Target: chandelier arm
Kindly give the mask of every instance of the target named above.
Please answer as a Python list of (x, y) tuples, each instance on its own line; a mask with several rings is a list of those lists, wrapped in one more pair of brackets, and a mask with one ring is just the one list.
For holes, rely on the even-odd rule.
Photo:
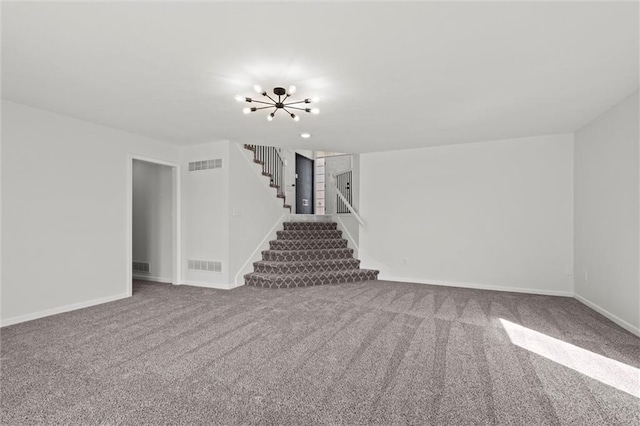
[(260, 107), (255, 109), (255, 111), (267, 109), (272, 108), (271, 104), (270, 106)]
[(291, 102), (286, 104), (285, 105), (289, 106), (287, 105), (291, 105), (303, 103), (308, 103), (304, 100), (302, 101)]
[(269, 95), (265, 92), (264, 95), (265, 96), (271, 100), (274, 104), (278, 102), (276, 101)]
[[(286, 106), (291, 109), (299, 110), (307, 112), (305, 108), (300, 108), (298, 107)], [(282, 108), (285, 109), (286, 111), (286, 108)]]
[(257, 103), (269, 105), (273, 105), (272, 103), (268, 102), (260, 101), (256, 100), (252, 100), (252, 102)]

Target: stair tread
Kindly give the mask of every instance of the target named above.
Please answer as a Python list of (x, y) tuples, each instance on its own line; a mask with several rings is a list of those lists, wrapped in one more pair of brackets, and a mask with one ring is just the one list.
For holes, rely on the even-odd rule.
[(268, 252), (279, 253), (284, 253), (305, 252), (303, 253), (312, 252), (321, 252), (338, 251), (342, 252), (347, 251), (353, 252), (353, 249), (346, 247), (342, 247), (340, 248), (332, 248), (310, 249), (300, 249), (284, 250), (270, 249), (262, 251), (262, 253)]
[(342, 248), (347, 247), (348, 243), (346, 239), (293, 239), (289, 240), (273, 240), (269, 242), (270, 249), (289, 249), (294, 250), (299, 249)]
[(277, 274), (251, 273), (244, 276), (245, 282), (249, 285), (258, 287), (274, 289), (287, 288), (306, 287), (322, 285), (338, 284), (356, 282), (376, 281), (379, 271), (364, 269), (350, 269), (352, 270), (332, 271), (326, 271), (309, 273), (287, 274)]
[(310, 224), (308, 223), (315, 224), (337, 224), (337, 222), (331, 221), (321, 221), (301, 220), (297, 221), (293, 220), (295, 221), (286, 221), (282, 223), (287, 225), (294, 224)]
[(297, 278), (302, 278), (310, 276), (325, 276), (348, 275), (352, 274), (357, 275), (367, 275), (373, 273), (377, 274), (380, 271), (369, 269), (347, 269), (349, 270), (329, 271), (322, 271), (287, 274), (273, 274), (257, 272), (253, 272), (245, 275), (246, 276), (251, 276), (264, 279), (273, 280), (289, 280)]
[(318, 265), (329, 264), (342, 263), (359, 262), (359, 259), (349, 258), (340, 258), (336, 259), (331, 259), (309, 260), (283, 261), (273, 261), (263, 260), (257, 261), (253, 263), (254, 265), (258, 264), (262, 265), (273, 266), (286, 264), (305, 265), (307, 264), (312, 265)]
[(269, 261), (296, 261), (329, 259), (348, 258), (353, 258), (353, 249), (347, 248), (324, 248), (322, 249), (308, 249), (286, 250), (268, 250), (262, 251), (262, 260)]
[(285, 230), (277, 231), (277, 237), (279, 241), (299, 240), (312, 239), (314, 240), (319, 239), (342, 239), (342, 231), (337, 230), (333, 229), (316, 229), (314, 230)]
[(283, 227), (285, 231), (296, 230), (337, 230), (337, 222), (284, 222)]
[(332, 241), (334, 242), (339, 241), (343, 241), (346, 239), (342, 238), (320, 238), (316, 239), (282, 239), (272, 240), (269, 242), (302, 242), (311, 241), (315, 242), (322, 241)]
[(284, 261), (261, 261), (253, 263), (254, 272), (277, 274), (288, 274), (318, 271), (329, 271), (355, 269), (360, 267), (360, 260), (350, 257), (349, 258), (327, 259)]

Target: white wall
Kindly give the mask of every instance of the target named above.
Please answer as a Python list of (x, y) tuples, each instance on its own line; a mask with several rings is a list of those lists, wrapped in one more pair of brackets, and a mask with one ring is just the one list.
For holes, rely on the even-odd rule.
[[(354, 165), (360, 193), (353, 201), (366, 223), (359, 236), (362, 266), (381, 269), (381, 278), (563, 295), (573, 294), (574, 216), (574, 183), (575, 179), (575, 296), (637, 334), (640, 323), (640, 151), (638, 147), (638, 92), (576, 132), (575, 155), (573, 135), (568, 134), (360, 155)], [(134, 155), (182, 164), (182, 283), (222, 288), (233, 287), (236, 274), (251, 266), (251, 255), (281, 217), (281, 202), (240, 147), (225, 141), (181, 148), (157, 141), (3, 100), (2, 155), (2, 277), (0, 321), (4, 325), (127, 296), (127, 208), (129, 155)], [(187, 259), (222, 261), (222, 273), (187, 270)], [(188, 161), (222, 158), (224, 168), (188, 173)]]
[(131, 154), (171, 161), (178, 159), (178, 147), (146, 138), (3, 100), (2, 107), (2, 256), (1, 320), (3, 325), (126, 296), (129, 286), (127, 279), (127, 227), (128, 161)]
[(639, 148), (638, 91), (576, 132), (575, 141), (575, 287), (576, 297), (640, 336), (640, 219)]
[(132, 214), (132, 225), (133, 232), (132, 247), (133, 261), (150, 262), (150, 274), (133, 273), (135, 277), (154, 281), (167, 282), (172, 282), (172, 208), (173, 204), (172, 193), (172, 167), (138, 160), (134, 160), (132, 170), (133, 181)]
[[(186, 284), (210, 287), (227, 288), (229, 281), (229, 257), (228, 253), (229, 235), (228, 222), (229, 190), (229, 143), (224, 141), (184, 147), (182, 153), (182, 282)], [(189, 259), (222, 262), (222, 272), (214, 272), (187, 269)], [(189, 171), (188, 163), (193, 161), (222, 159), (222, 168), (196, 171)]]
[[(182, 148), (86, 122), (3, 100), (2, 157), (2, 251), (1, 326), (126, 297), (130, 289), (128, 247), (131, 237), (128, 225), (129, 170), (130, 155), (181, 164), (182, 213), (181, 228), (181, 283), (218, 288), (232, 288), (236, 272), (257, 246), (256, 237), (265, 235), (269, 228), (253, 216), (270, 212), (262, 203), (267, 201), (274, 211), (285, 213), (281, 200), (276, 198), (265, 177), (248, 174), (249, 161), (230, 160), (229, 148), (237, 146), (224, 141)], [(222, 272), (195, 271), (187, 268), (189, 259), (222, 261)], [(188, 162), (217, 158), (224, 160), (222, 169), (188, 172)], [(233, 184), (228, 181), (233, 161), (235, 180)], [(152, 261), (152, 265), (165, 265), (165, 260), (135, 259)], [(230, 201), (242, 214), (234, 217)], [(230, 228), (234, 231), (235, 238), (230, 242)], [(170, 277), (172, 273), (161, 271), (160, 275)], [(170, 182), (162, 177), (163, 185)]]
[(569, 134), (379, 153), (360, 154), (360, 212), (366, 226), (360, 230), (360, 255), (364, 266), (381, 269), (380, 278), (550, 294), (572, 295), (573, 290), (572, 268), (573, 262), (573, 136)]
[(233, 285), (240, 285), (244, 284), (243, 275), (253, 271), (253, 262), (261, 259), (261, 250), (268, 250), (268, 241), (276, 238), (275, 232), (282, 229), (282, 222), (289, 216), (289, 209), (283, 208), (283, 200), (276, 197), (277, 192), (275, 188), (269, 187), (269, 178), (261, 175), (263, 167), (253, 162), (253, 153), (234, 143), (230, 143), (229, 150), (229, 219), (228, 224), (230, 236), (228, 252), (229, 256), (229, 282)]

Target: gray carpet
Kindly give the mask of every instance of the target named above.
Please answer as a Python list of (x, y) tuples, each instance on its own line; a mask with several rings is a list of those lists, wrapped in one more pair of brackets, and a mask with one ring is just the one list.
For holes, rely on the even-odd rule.
[(512, 343), (501, 319), (606, 357), (628, 367), (640, 368), (640, 340), (573, 299), (376, 281), (295, 289), (269, 290), (245, 286), (231, 291), (135, 282), (133, 298), (3, 328), (0, 333), (1, 351), (1, 424), (6, 425), (39, 424), (284, 424), (299, 425), (322, 424), (453, 424), (573, 425), (640, 424), (640, 399)]

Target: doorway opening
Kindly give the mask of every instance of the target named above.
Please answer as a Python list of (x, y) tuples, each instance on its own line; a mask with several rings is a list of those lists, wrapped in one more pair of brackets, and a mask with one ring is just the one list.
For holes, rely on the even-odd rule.
[(308, 158), (300, 154), (296, 153), (296, 163), (295, 167), (296, 179), (296, 205), (295, 214), (314, 214), (314, 160)]
[(180, 165), (144, 157), (130, 156), (128, 163), (128, 221), (127, 266), (128, 294), (133, 295), (133, 279), (176, 284), (180, 284)]

